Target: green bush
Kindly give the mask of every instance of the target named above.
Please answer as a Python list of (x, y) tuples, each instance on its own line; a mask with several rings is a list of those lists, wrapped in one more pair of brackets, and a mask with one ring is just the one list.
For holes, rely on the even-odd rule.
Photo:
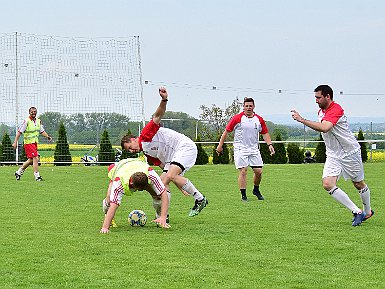
[(198, 142), (197, 144), (196, 142), (197, 149), (198, 151), (196, 160), (195, 164), (198, 165), (202, 165), (207, 164), (209, 160), (208, 156), (206, 152), (203, 148), (201, 143), (199, 143), (201, 141), (199, 136), (195, 141)]
[[(368, 160), (367, 153), (367, 144), (364, 142), (359, 142), (361, 149), (361, 157), (363, 162), (366, 162)], [(358, 133), (357, 139), (358, 141), (363, 140), (365, 139), (363, 133), (361, 129), (360, 129)]]
[(3, 162), (10, 161), (15, 161), (15, 154), (13, 149), (11, 140), (9, 135), (7, 134), (9, 133), (4, 133), (2, 140), (2, 160)]
[(215, 146), (213, 150), (213, 164), (229, 164), (230, 162), (230, 158), (228, 146), (225, 142), (223, 145), (223, 149), (222, 153), (218, 155), (216, 151), (216, 148), (219, 143), (219, 141)]
[[(273, 163), (273, 158), (270, 154), (270, 151), (267, 144), (265, 143), (260, 143), (260, 147), (259, 147), (262, 159), (264, 164), (269, 164)], [(258, 140), (263, 141), (263, 138), (261, 134)]]
[[(279, 141), (282, 141), (282, 139), (281, 135), (278, 131), (276, 138), (277, 143), (274, 144), (275, 153), (272, 157), (272, 163), (277, 164), (286, 164), (288, 159), (287, 158), (285, 146), (285, 144)], [(269, 152), (268, 153), (270, 156), (270, 150), (268, 149)]]
[(317, 163), (325, 163), (326, 159), (326, 147), (321, 134), (320, 133), (318, 141), (322, 141), (318, 143), (317, 144), (314, 157)]
[(98, 156), (98, 161), (101, 162), (106, 162), (108, 163), (103, 163), (99, 165), (108, 165), (114, 162), (115, 162), (115, 154), (111, 143), (109, 138), (108, 131), (105, 129), (103, 132), (101, 139), (100, 148)]
[(290, 164), (298, 164), (303, 163), (304, 157), (304, 152), (303, 148), (302, 151), (298, 145), (299, 144), (293, 143), (289, 143), (287, 148), (288, 160)]
[(59, 166), (70, 166), (72, 161), (72, 158), (70, 153), (69, 146), (67, 139), (66, 130), (64, 125), (62, 121), (59, 126), (58, 135), (58, 141), (57, 139), (54, 155), (54, 165)]

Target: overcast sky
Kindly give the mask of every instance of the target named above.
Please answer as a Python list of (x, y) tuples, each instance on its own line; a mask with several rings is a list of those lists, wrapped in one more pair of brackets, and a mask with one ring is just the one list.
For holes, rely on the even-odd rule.
[(143, 79), (149, 82), (144, 88), (146, 118), (150, 117), (159, 102), (157, 87), (164, 84), (169, 90), (170, 98), (168, 109), (174, 111), (182, 111), (199, 118), (201, 104), (208, 106), (214, 104), (224, 108), (236, 98), (253, 97), (256, 102), (256, 112), (268, 120), (275, 115), (290, 115), (290, 109), (295, 108), (305, 114), (315, 115), (317, 108), (312, 90), (319, 84), (330, 84), (335, 92), (335, 100), (342, 105), (349, 116), (385, 117), (385, 1), (373, 0), (326, 0), (322, 1), (286, 0), (245, 1), (239, 0), (162, 0), (108, 0), (73, 0), (57, 1), (47, 0), (25, 1), (14, 0), (6, 1), (0, 0), (2, 15), (0, 19), (0, 33), (15, 32), (44, 35), (78, 37), (122, 37), (140, 35)]

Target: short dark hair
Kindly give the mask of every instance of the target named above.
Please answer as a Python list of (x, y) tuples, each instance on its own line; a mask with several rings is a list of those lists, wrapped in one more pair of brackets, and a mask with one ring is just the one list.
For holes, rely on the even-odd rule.
[(130, 143), (132, 138), (136, 138), (137, 137), (131, 134), (130, 135), (126, 135), (122, 137), (121, 142), (121, 146), (124, 151), (124, 143)]
[(314, 92), (322, 91), (321, 92), (321, 93), (324, 97), (328, 95), (329, 94), (331, 100), (333, 100), (333, 92), (332, 88), (328, 85), (321, 85), (317, 86), (314, 90)]
[(37, 110), (37, 108), (32, 106), (32, 107), (29, 108), (29, 113), (32, 109)]
[(136, 172), (131, 176), (133, 188), (138, 190), (141, 191), (146, 189), (148, 184), (148, 178), (146, 174), (142, 172)]
[(244, 104), (247, 102), (252, 102), (254, 105), (254, 101), (253, 98), (249, 97), (245, 97), (243, 103)]

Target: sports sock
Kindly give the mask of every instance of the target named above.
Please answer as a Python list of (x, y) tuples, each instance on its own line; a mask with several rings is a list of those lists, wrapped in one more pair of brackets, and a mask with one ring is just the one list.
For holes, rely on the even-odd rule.
[(367, 185), (361, 190), (359, 190), (360, 197), (362, 201), (364, 210), (367, 215), (370, 215), (371, 213), (370, 196), (370, 190)]
[(257, 186), (258, 185), (254, 185), (254, 187), (253, 191), (255, 192), (259, 192), (260, 193), (259, 189), (259, 185)]
[(39, 178), (40, 176), (39, 172), (34, 172), (35, 179)]
[(17, 171), (17, 172), (19, 175), (23, 174), (24, 171), (21, 166)]
[(360, 213), (361, 211), (351, 200), (347, 194), (341, 189), (335, 186), (334, 188), (329, 191), (329, 193), (335, 200), (343, 205), (347, 208), (353, 213)]
[(199, 201), (203, 200), (204, 196), (202, 195), (200, 191), (197, 190), (190, 180), (187, 180), (187, 182), (183, 187), (182, 185), (182, 189), (188, 193), (189, 195), (193, 196), (195, 200)]
[(242, 197), (242, 198), (246, 198), (246, 189), (240, 189), (240, 190)]

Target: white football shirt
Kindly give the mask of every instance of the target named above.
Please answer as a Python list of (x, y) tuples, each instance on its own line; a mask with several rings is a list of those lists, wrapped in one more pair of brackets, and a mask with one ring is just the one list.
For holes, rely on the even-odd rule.
[(326, 148), (326, 154), (328, 157), (339, 158), (343, 158), (353, 154), (360, 151), (360, 146), (354, 135), (349, 128), (347, 118), (341, 106), (333, 101), (329, 107), (325, 110), (320, 109), (318, 112), (318, 116), (320, 123), (324, 120), (328, 121), (333, 123), (333, 127), (326, 133), (322, 133)]

